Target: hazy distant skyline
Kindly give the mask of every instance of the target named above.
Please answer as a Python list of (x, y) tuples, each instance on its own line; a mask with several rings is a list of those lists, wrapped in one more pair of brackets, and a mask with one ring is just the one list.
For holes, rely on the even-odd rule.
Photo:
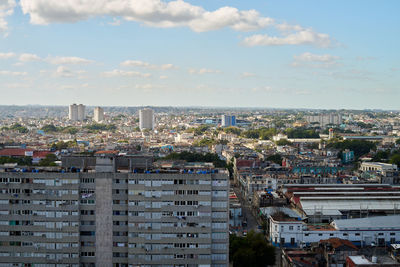
[(67, 105), (75, 102), (93, 106), (215, 106), (293, 108), (399, 109), (400, 85), (400, 27), (400, 1), (251, 1), (221, 1), (97, 0), (78, 1), (40, 0), (0, 0), (0, 105), (16, 104)]

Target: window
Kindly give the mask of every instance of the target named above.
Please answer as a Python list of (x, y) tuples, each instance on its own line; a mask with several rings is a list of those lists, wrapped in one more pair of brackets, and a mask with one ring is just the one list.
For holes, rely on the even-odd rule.
[(95, 231), (81, 231), (80, 234), (82, 236), (95, 236)]
[(95, 252), (81, 252), (81, 256), (84, 257), (94, 257), (95, 256)]
[(289, 230), (293, 230), (295, 228), (293, 226), (289, 226)]

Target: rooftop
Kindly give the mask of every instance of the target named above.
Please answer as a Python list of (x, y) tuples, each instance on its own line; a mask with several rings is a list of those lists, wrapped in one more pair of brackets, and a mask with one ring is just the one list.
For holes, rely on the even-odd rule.
[(400, 228), (400, 215), (394, 215), (392, 216), (381, 216), (364, 218), (350, 219), (336, 220), (332, 222), (332, 226), (333, 226), (337, 229), (341, 230), (352, 229), (385, 229)]

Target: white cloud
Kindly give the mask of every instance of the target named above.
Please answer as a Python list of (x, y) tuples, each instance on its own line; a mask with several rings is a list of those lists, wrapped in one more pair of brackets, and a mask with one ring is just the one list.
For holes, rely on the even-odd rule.
[(256, 74), (248, 72), (244, 72), (241, 74), (241, 78), (245, 78), (254, 77), (256, 76)]
[(258, 12), (254, 10), (244, 11), (239, 11), (238, 9), (231, 7), (222, 7), (215, 11), (211, 12), (205, 12), (200, 16), (189, 23), (189, 27), (193, 30), (197, 32), (202, 32), (220, 29), (226, 27), (230, 27), (235, 30), (240, 31), (252, 31), (260, 29), (265, 28), (273, 23), (273, 19), (269, 18), (262, 18)]
[(279, 30), (283, 32), (297, 31), (301, 31), (305, 29), (299, 25), (291, 25), (287, 23), (283, 23), (281, 24), (276, 24), (275, 27)]
[(0, 32), (4, 32), (6, 37), (8, 29), (8, 23), (6, 19), (6, 17), (10, 16), (13, 14), (15, 6), (16, 6), (16, 1), (14, 0), (0, 0)]
[(294, 60), (291, 64), (291, 66), (296, 67), (301, 67), (322, 68), (327, 68), (335, 66), (339, 66), (338, 60), (340, 60), (340, 57), (327, 54), (317, 55), (319, 54), (313, 54), (309, 52), (306, 52), (302, 54), (297, 56), (294, 56)]
[(22, 88), (29, 88), (31, 85), (27, 83), (9, 83), (4, 85), (6, 86), (6, 87), (15, 89)]
[(206, 74), (217, 74), (222, 72), (220, 70), (206, 69), (208, 68), (194, 69), (192, 68), (187, 71), (191, 74), (197, 74), (201, 75)]
[(117, 26), (121, 25), (121, 20), (119, 19), (113, 18), (113, 21), (108, 23), (108, 24), (113, 26)]
[(70, 64), (74, 65), (83, 64), (81, 65), (93, 63), (94, 61), (83, 58), (77, 57), (50, 57), (46, 59), (49, 63), (56, 65), (59, 65)]
[(145, 91), (149, 91), (155, 87), (153, 84), (138, 84), (134, 86), (136, 87), (134, 88), (139, 89), (143, 89)]
[(168, 76), (163, 75), (158, 78), (162, 79), (168, 79)]
[(8, 71), (2, 70), (4, 71), (0, 71), (0, 75), (9, 76), (26, 76), (27, 74), (27, 72), (18, 72)]
[(159, 67), (162, 67), (160, 68), (164, 70), (171, 69), (176, 69), (177, 67), (172, 64), (164, 64)]
[(165, 70), (172, 69), (176, 69), (177, 67), (172, 64), (167, 64), (157, 65), (142, 61), (138, 60), (128, 60), (121, 62), (120, 65), (126, 67), (141, 67), (151, 69), (160, 69)]
[(40, 57), (35, 54), (24, 53), (19, 56), (19, 61), (22, 62), (26, 62), (39, 61), (43, 60)]
[(8, 59), (16, 56), (16, 54), (11, 52), (7, 52), (9, 53), (0, 53), (0, 59)]
[(79, 76), (87, 72), (83, 70), (75, 71), (73, 71), (63, 66), (59, 66), (54, 73), (54, 76), (59, 77), (63, 77), (67, 78)]
[(114, 70), (107, 72), (103, 72), (104, 76), (109, 77), (121, 77), (119, 76), (128, 77), (140, 77), (147, 78), (151, 77), (151, 74), (149, 73), (144, 73), (133, 71), (127, 71), (115, 69)]
[(315, 32), (310, 29), (306, 29), (297, 32), (288, 34), (281, 37), (270, 36), (266, 34), (265, 35), (259, 34), (253, 35), (245, 38), (243, 42), (245, 46), (266, 46), (289, 45), (313, 45), (321, 47), (327, 47), (331, 44), (331, 40), (329, 35)]
[(153, 65), (149, 63), (137, 60), (127, 60), (125, 61), (120, 63), (121, 66), (129, 67), (133, 66), (134, 67), (140, 67), (151, 68), (155, 68), (155, 65)]
[(273, 19), (266, 17), (262, 17), (256, 10), (248, 10), (242, 11), (232, 7), (226, 6), (213, 11), (207, 11), (200, 6), (196, 6), (181, 0), (170, 1), (154, 0), (137, 0), (133, 1), (129, 0), (70, 0), (66, 1), (54, 0), (21, 0), (20, 3), (24, 14), (29, 14), (31, 23), (36, 24), (42, 24), (75, 22), (99, 16), (106, 16), (121, 17), (127, 20), (140, 22), (146, 25), (156, 27), (180, 27), (185, 26), (197, 32), (215, 30), (228, 27), (238, 31), (245, 31), (262, 29), (273, 23)]
[(315, 62), (322, 62), (326, 63), (329, 62), (333, 62), (339, 59), (340, 57), (327, 54), (320, 55), (309, 53), (311, 52), (306, 52), (298, 56), (294, 56), (294, 58), (296, 61)]

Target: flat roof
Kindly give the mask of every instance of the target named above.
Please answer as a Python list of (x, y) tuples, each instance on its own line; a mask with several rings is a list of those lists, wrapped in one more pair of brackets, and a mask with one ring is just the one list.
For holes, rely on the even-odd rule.
[[(341, 215), (340, 211), (363, 210), (375, 210), (382, 211), (389, 210), (400, 209), (400, 200), (389, 200), (391, 199), (383, 200), (374, 200), (362, 198), (355, 200), (350, 201), (350, 200), (341, 198), (343, 199), (328, 200), (320, 201), (311, 200), (301, 201), (301, 205), (303, 210), (308, 216), (313, 215), (317, 211), (327, 215)], [(400, 225), (400, 219), (399, 222)]]
[(300, 191), (302, 192), (293, 192), (294, 195), (299, 195), (297, 196), (304, 195), (326, 195), (337, 194), (341, 194), (346, 195), (344, 194), (359, 195), (381, 195), (392, 194), (396, 194), (400, 195), (400, 191), (361, 191), (363, 192), (355, 191), (357, 192), (352, 191), (348, 192), (347, 191), (343, 191), (337, 192), (333, 191), (325, 192), (327, 191), (322, 192), (318, 192), (314, 191), (308, 192)]
[(286, 184), (285, 187), (312, 187), (317, 188), (336, 187), (378, 187), (391, 187), (391, 185), (389, 184)]
[(331, 223), (339, 230), (348, 229), (381, 229), (400, 228), (400, 215), (394, 215), (392, 216), (381, 216), (364, 218), (350, 219), (345, 219), (335, 220)]
[(300, 200), (302, 202), (305, 200), (336, 200), (336, 199), (340, 200), (356, 200), (375, 199), (379, 200), (394, 199), (400, 199), (400, 196), (346, 196), (345, 199), (342, 199), (345, 197), (343, 196), (309, 196), (311, 197), (303, 196), (305, 197), (301, 197)]
[(360, 256), (348, 256), (351, 261), (355, 264), (360, 265), (372, 265), (375, 263), (373, 263), (366, 258), (364, 257), (366, 256), (362, 255)]

